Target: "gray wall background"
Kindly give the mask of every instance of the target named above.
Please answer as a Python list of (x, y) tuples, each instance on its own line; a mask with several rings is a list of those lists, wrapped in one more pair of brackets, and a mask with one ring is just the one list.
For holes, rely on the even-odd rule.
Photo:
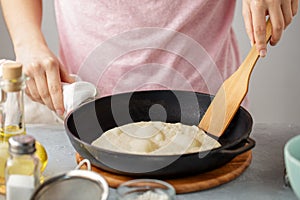
[[(268, 57), (259, 60), (252, 74), (250, 83), (249, 94), (250, 104), (249, 111), (254, 119), (255, 123), (283, 123), (291, 125), (300, 125), (300, 66), (300, 18), (299, 13), (294, 19), (292, 24), (284, 33), (281, 40), (277, 46), (268, 48)], [(53, 7), (53, 2), (44, 0), (44, 6), (43, 30), (48, 44), (54, 53), (58, 54), (58, 40)], [(250, 49), (250, 44), (244, 28), (241, 5), (241, 1), (237, 1), (237, 6), (233, 25), (239, 42), (242, 58), (243, 60)], [(14, 59), (13, 49), (2, 17), (0, 17), (0, 58)]]

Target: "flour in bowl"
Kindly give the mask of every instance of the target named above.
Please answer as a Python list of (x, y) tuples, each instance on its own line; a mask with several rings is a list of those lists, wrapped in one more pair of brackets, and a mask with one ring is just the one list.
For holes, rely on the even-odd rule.
[(209, 150), (221, 146), (217, 141), (210, 137), (202, 130), (195, 126), (191, 126), (180, 123), (168, 123), (156, 121), (150, 121), (148, 122), (140, 122), (132, 123), (111, 129), (102, 134), (99, 138), (92, 142), (92, 145), (105, 149), (125, 153), (155, 155), (170, 155), (199, 152)]
[(150, 191), (148, 191), (138, 196), (135, 200), (169, 200), (169, 198), (167, 194), (162, 194), (164, 193), (158, 194), (157, 193)]

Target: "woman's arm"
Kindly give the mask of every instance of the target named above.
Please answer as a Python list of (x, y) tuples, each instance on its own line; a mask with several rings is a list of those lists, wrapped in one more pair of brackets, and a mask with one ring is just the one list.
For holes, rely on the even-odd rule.
[(29, 43), (34, 43), (46, 45), (44, 37), (41, 31), (42, 11), (42, 0), (1, 0), (2, 7), (4, 16), (15, 50), (17, 50), (23, 46)]
[(298, 6), (299, 0), (243, 0), (243, 13), (245, 25), (246, 30), (252, 44), (256, 44), (257, 49), (260, 53), (261, 57), (266, 55), (266, 45), (265, 41), (266, 27), (266, 15), (269, 15), (272, 25), (272, 36), (270, 42), (271, 45), (276, 45), (280, 39), (284, 29), (290, 24), (293, 18), (296, 14), (298, 10)]
[(72, 82), (72, 78), (64, 71), (59, 61), (56, 57), (50, 50), (47, 45), (41, 29), (42, 15), (42, 0), (1, 0), (2, 8), (4, 17), (12, 40), (17, 61), (22, 63), (24, 67), (24, 72), (31, 78), (27, 83), (26, 93), (34, 100), (47, 105), (50, 109), (55, 110), (58, 114), (62, 114), (64, 111), (63, 101), (61, 85), (61, 81), (68, 82)]

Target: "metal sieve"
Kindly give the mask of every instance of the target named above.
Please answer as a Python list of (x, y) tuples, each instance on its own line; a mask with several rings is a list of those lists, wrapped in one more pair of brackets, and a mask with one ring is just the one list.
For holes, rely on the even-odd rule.
[(88, 170), (79, 170), (79, 168), (84, 162), (88, 162), (88, 169), (90, 169), (89, 161), (83, 160), (76, 168), (76, 169), (60, 175), (51, 178), (47, 180), (36, 189), (31, 198), (31, 200), (63, 200), (67, 199), (78, 200), (86, 199), (101, 200), (105, 200), (108, 198), (109, 188), (107, 183), (103, 177), (96, 173)]

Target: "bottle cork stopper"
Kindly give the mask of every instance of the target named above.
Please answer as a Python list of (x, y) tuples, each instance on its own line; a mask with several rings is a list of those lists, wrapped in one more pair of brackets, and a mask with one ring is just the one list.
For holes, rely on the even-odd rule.
[(7, 63), (3, 64), (2, 69), (2, 78), (6, 80), (17, 79), (21, 77), (22, 75), (22, 64), (15, 62), (11, 63)]

